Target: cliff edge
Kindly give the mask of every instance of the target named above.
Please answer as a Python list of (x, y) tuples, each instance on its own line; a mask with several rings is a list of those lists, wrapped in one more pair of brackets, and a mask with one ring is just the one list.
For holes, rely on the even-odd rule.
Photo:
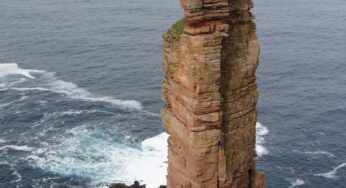
[(254, 6), (251, 0), (181, 0), (181, 4), (184, 11), (185, 17), (173, 25), (164, 36), (164, 55), (163, 62), (164, 76), (162, 97), (165, 103), (162, 109), (162, 115), (165, 129), (170, 134), (169, 141), (167, 188), (265, 188), (264, 173), (256, 172), (254, 155), (257, 114), (256, 108), (258, 96), (255, 73), (259, 62), (259, 46), (256, 35), (256, 27), (253, 21), (254, 17), (249, 10)]

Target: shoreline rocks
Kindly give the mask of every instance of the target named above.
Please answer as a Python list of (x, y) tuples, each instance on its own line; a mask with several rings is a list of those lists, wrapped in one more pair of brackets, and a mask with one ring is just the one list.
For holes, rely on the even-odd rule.
[[(121, 183), (117, 183), (113, 184), (108, 188), (146, 188), (146, 185), (139, 185), (141, 184), (137, 181), (135, 181), (134, 184), (133, 184), (129, 186), (126, 186), (128, 185)], [(162, 185), (157, 188), (166, 188), (168, 187)]]

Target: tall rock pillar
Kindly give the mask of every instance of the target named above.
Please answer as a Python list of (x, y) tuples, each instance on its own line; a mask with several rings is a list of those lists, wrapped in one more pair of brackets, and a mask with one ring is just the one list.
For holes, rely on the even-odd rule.
[(169, 146), (167, 188), (264, 188), (264, 173), (256, 173), (254, 156), (255, 144), (255, 128), (257, 115), (256, 106), (258, 97), (255, 73), (259, 60), (259, 47), (255, 31), (254, 18), (250, 12), (253, 5), (251, 0), (181, 0), (181, 4), (184, 10), (185, 17), (173, 25), (164, 36), (164, 54), (163, 63), (164, 75), (162, 96), (165, 103), (162, 112), (164, 127), (170, 135), (168, 142)]

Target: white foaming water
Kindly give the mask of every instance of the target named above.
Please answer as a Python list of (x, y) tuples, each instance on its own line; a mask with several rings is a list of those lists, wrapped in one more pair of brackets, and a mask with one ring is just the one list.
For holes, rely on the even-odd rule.
[[(35, 122), (31, 127), (31, 128), (35, 128), (42, 125), (47, 121), (49, 120), (63, 118), (61, 117), (68, 116), (77, 116), (81, 114), (86, 114), (101, 113), (110, 114), (114, 116), (114, 115), (118, 115), (117, 113), (107, 112), (109, 111), (97, 110), (69, 110), (65, 111), (59, 111), (51, 113), (44, 113), (42, 118), (38, 121)], [(50, 129), (53, 127), (46, 129), (38, 134), (42, 136)]]
[(269, 130), (264, 126), (261, 123), (257, 122), (256, 125), (256, 152), (259, 157), (261, 157), (268, 154), (270, 152), (264, 147), (265, 141), (264, 136), (268, 134), (269, 132)]
[(339, 177), (336, 175), (338, 170), (342, 168), (346, 167), (346, 163), (342, 163), (344, 164), (341, 164), (338, 166), (334, 168), (330, 171), (325, 173), (317, 174), (313, 174), (316, 176), (321, 176), (326, 178), (335, 179)]
[(26, 80), (21, 79), (16, 81), (12, 81), (12, 83), (1, 83), (0, 88), (2, 90), (10, 89), (20, 91), (28, 91), (33, 90), (54, 92), (55, 93), (61, 94), (73, 99), (89, 101), (94, 102), (103, 102), (118, 106), (123, 108), (137, 110), (141, 110), (142, 106), (140, 102), (133, 100), (123, 100), (115, 99), (111, 97), (107, 96), (100, 96), (93, 94), (86, 90), (77, 86), (77, 85), (71, 82), (67, 82), (56, 78), (54, 73), (47, 72), (42, 70), (35, 70), (23, 69), (19, 68), (17, 64), (13, 63), (9, 63), (5, 64), (0, 64), (0, 78), (5, 77), (11, 75), (21, 75), (32, 79), (36, 78), (29, 73), (36, 73), (38, 81), (34, 82), (33, 87), (14, 87), (15, 84), (22, 83)]
[(0, 150), (10, 149), (20, 151), (32, 151), (33, 149), (34, 148), (30, 147), (23, 145), (25, 146), (11, 145), (7, 145), (0, 147)]
[(8, 106), (16, 102), (22, 101), (26, 99), (27, 98), (29, 97), (26, 96), (22, 96), (20, 99), (16, 100), (6, 103), (0, 104), (0, 108)]
[(287, 188), (292, 188), (305, 184), (305, 181), (301, 179), (289, 179), (289, 180), (291, 184), (292, 185)]
[(168, 133), (163, 133), (159, 135), (145, 140), (141, 143), (141, 147), (142, 151), (138, 157), (135, 156), (125, 164), (125, 168), (129, 175), (124, 174), (120, 176), (122, 179), (126, 180), (128, 184), (132, 183), (135, 180), (139, 180), (146, 184), (148, 188), (155, 188), (160, 186), (158, 185), (165, 185), (166, 183), (167, 166), (168, 144), (167, 145)]
[[(34, 162), (34, 165), (46, 170), (63, 175), (74, 175), (89, 178), (94, 182), (94, 187), (104, 187), (115, 182), (122, 182), (127, 184), (131, 184), (136, 180), (140, 181), (142, 184), (146, 184), (148, 188), (155, 188), (166, 183), (168, 146), (167, 140), (168, 138), (168, 133), (163, 133), (154, 137), (147, 139), (140, 143), (140, 147), (136, 147), (128, 144), (115, 142), (101, 131), (93, 129), (91, 130), (84, 126), (68, 130), (67, 134), (71, 134), (74, 136), (67, 138), (63, 137), (58, 145), (47, 145), (46, 148), (35, 151), (28, 158), (28, 160)], [(261, 138), (269, 132), (261, 123), (257, 123), (257, 133)], [(265, 154), (262, 150), (257, 152), (262, 156)]]
[(325, 155), (329, 157), (335, 157), (335, 155), (329, 152), (325, 151), (324, 151), (318, 150), (320, 151), (312, 151), (314, 152), (309, 151), (305, 152), (305, 154), (314, 155)]
[(1, 63), (0, 66), (0, 77), (3, 77), (11, 75), (20, 75), (24, 76), (28, 78), (34, 79), (36, 78), (29, 73), (33, 72), (42, 72), (38, 70), (33, 70), (23, 69), (19, 68), (17, 64), (13, 63)]
[(7, 140), (1, 139), (0, 138), (0, 143), (5, 143), (6, 141)]
[(45, 120), (53, 118), (59, 118), (65, 116), (76, 116), (82, 114), (91, 114), (101, 112), (99, 113), (113, 114), (117, 114), (111, 112), (100, 110), (69, 110), (65, 111), (60, 111), (47, 114), (44, 114), (43, 120)]
[(49, 146), (43, 150), (34, 151), (27, 159), (32, 162), (34, 166), (63, 175), (74, 175), (86, 178), (90, 178), (94, 182), (93, 187), (103, 187), (115, 182), (121, 182), (131, 184), (136, 180), (146, 184), (148, 188), (156, 187), (165, 184), (165, 178), (167, 166), (167, 141), (168, 135), (164, 133), (154, 137), (144, 140), (139, 148), (134, 147), (123, 143), (115, 143), (100, 131), (94, 130), (89, 130), (84, 126), (72, 129), (67, 133), (75, 135), (69, 138), (64, 138), (60, 144), (55, 146)]

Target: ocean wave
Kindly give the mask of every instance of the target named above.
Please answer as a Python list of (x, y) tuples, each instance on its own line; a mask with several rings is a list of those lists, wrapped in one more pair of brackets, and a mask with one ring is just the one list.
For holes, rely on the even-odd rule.
[(126, 182), (131, 183), (135, 180), (140, 180), (150, 188), (159, 187), (157, 186), (166, 184), (167, 167), (168, 165), (167, 160), (168, 150), (168, 145), (167, 140), (169, 135), (167, 133), (163, 133), (157, 136), (144, 140), (141, 144), (141, 153), (138, 158), (134, 158), (127, 162), (126, 167), (126, 171), (131, 175), (129, 179), (126, 175), (122, 175), (122, 179), (128, 178)]
[(15, 103), (18, 102), (25, 100), (25, 99), (29, 97), (25, 96), (22, 96), (20, 99), (5, 103), (0, 104), (0, 108), (6, 107)]
[[(116, 142), (101, 130), (96, 128), (88, 129), (88, 126), (85, 125), (68, 130), (65, 134), (71, 137), (63, 137), (55, 144), (46, 145), (44, 149), (37, 150), (33, 151), (31, 155), (27, 157), (27, 160), (32, 162), (32, 165), (48, 171), (68, 176), (73, 175), (91, 179), (94, 187), (103, 187), (115, 182), (121, 182), (130, 184), (137, 180), (151, 188), (157, 187), (166, 183), (168, 146), (167, 140), (169, 135), (167, 133), (163, 133), (143, 141), (137, 147), (129, 142)], [(259, 136), (265, 136), (269, 131), (262, 125), (258, 122), (257, 129)], [(265, 153), (261, 150), (257, 151), (262, 157)], [(262, 140), (261, 145), (265, 142)], [(78, 112), (70, 112), (73, 114)]]
[(6, 161), (0, 161), (0, 165), (4, 165), (9, 166), (12, 165)]
[[(75, 83), (63, 81), (56, 78), (54, 73), (41, 70), (37, 70), (23, 69), (19, 68), (17, 64), (13, 63), (9, 63), (7, 64), (0, 64), (0, 78), (5, 77), (11, 75), (21, 75), (26, 77), (32, 79), (36, 78), (33, 87), (21, 87), (17, 86), (18, 83), (22, 83), (24, 79), (17, 80), (10, 83), (1, 83), (1, 91), (7, 90), (28, 91), (34, 90), (41, 91), (47, 91), (57, 93), (68, 97), (72, 99), (94, 102), (102, 102), (117, 106), (126, 109), (138, 110), (142, 110), (142, 105), (139, 101), (131, 100), (124, 100), (116, 99), (112, 97), (108, 96), (102, 96), (91, 93), (85, 89), (81, 88), (77, 85)], [(36, 73), (35, 77), (29, 73)]]
[(57, 119), (66, 116), (76, 116), (82, 114), (86, 114), (101, 113), (110, 114), (114, 114), (114, 113), (101, 110), (67, 110), (65, 111), (60, 111), (49, 113), (45, 113), (43, 117), (44, 120), (53, 119)]
[(325, 173), (315, 174), (313, 175), (318, 176), (320, 176), (331, 179), (335, 179), (339, 177), (336, 175), (338, 170), (342, 168), (346, 167), (346, 163), (343, 163), (338, 166), (334, 168), (330, 171)]
[(292, 188), (306, 184), (305, 183), (305, 181), (301, 179), (288, 179), (291, 184), (288, 188)]
[(35, 79), (36, 78), (29, 73), (41, 73), (45, 71), (37, 70), (23, 69), (19, 68), (17, 64), (15, 63), (0, 63), (0, 78), (3, 77), (5, 77), (11, 75), (20, 75), (31, 79)]
[[(12, 175), (13, 175), (17, 178), (16, 179), (11, 181), (10, 183), (20, 183), (22, 181), (22, 177), (20, 173), (13, 167), (14, 168), (10, 168), (13, 170)], [(19, 187), (21, 186), (16, 186)]]
[[(101, 110), (95, 109), (97, 110), (75, 110), (71, 109), (69, 110), (63, 111), (59, 111), (48, 113), (44, 113), (42, 118), (35, 122), (34, 123), (31, 127), (32, 129), (36, 129), (36, 127), (43, 125), (44, 125), (45, 122), (52, 120), (57, 120), (64, 117), (68, 116), (72, 116), (75, 117), (81, 115), (88, 115), (98, 113), (100, 113), (114, 116), (119, 115), (119, 114), (108, 111)], [(45, 129), (41, 132), (37, 134), (43, 136), (44, 136), (47, 131), (49, 130), (53, 130), (53, 128), (51, 127), (47, 129)]]
[(167, 141), (168, 135), (164, 133), (141, 142), (140, 146), (136, 147), (130, 144), (113, 142), (109, 137), (99, 130), (89, 130), (84, 125), (67, 131), (74, 136), (67, 138), (62, 138), (57, 145), (50, 145), (43, 150), (38, 151), (33, 151), (31, 155), (27, 156), (27, 160), (33, 165), (42, 169), (68, 176), (72, 175), (91, 179), (94, 183), (93, 187), (98, 187), (108, 185), (115, 182), (131, 183), (135, 180), (139, 180), (141, 183), (145, 183), (149, 188), (156, 187), (161, 184), (165, 184), (165, 180), (167, 165)]
[(265, 146), (264, 147), (265, 141), (264, 136), (268, 134), (269, 132), (268, 128), (262, 125), (261, 123), (257, 122), (256, 125), (256, 152), (258, 157), (261, 157), (265, 155), (269, 154), (269, 152)]
[(0, 90), (5, 91), (9, 89), (7, 88), (14, 86), (18, 84), (24, 83), (25, 82), (29, 80), (26, 78), (16, 78), (16, 79), (15, 81), (12, 77), (12, 79), (2, 79), (2, 80), (0, 79), (3, 83), (0, 83), (0, 88), (3, 88)]
[(10, 149), (20, 151), (32, 151), (33, 149), (34, 148), (25, 145), (21, 146), (17, 145), (6, 145), (1, 147), (0, 146), (0, 150)]
[(1, 139), (0, 138), (0, 143), (5, 143), (6, 141), (7, 140)]
[(308, 151), (304, 152), (305, 154), (314, 155), (325, 155), (329, 157), (335, 157), (335, 155), (329, 152), (325, 151), (317, 150), (319, 151)]
[(151, 116), (154, 117), (161, 118), (161, 114), (150, 112), (151, 111), (140, 110), (140, 112), (141, 112), (145, 115)]
[(10, 167), (8, 168), (12, 171), (12, 175), (13, 175), (17, 178), (9, 182), (11, 184), (16, 183), (18, 186), (15, 187), (21, 187), (21, 184), (18, 185), (18, 182), (19, 184), (22, 180), (22, 177), (20, 173), (17, 170), (13, 164), (6, 161), (2, 161), (1, 160), (0, 165), (4, 165)]

